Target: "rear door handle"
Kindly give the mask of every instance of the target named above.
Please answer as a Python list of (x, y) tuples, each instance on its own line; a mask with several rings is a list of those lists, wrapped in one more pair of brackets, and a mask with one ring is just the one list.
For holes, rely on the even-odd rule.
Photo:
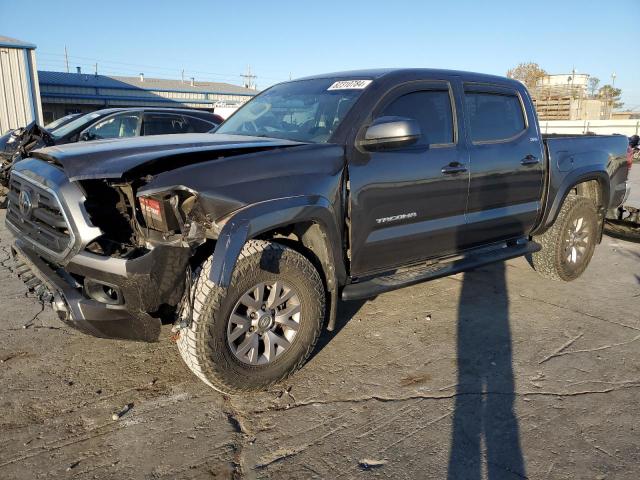
[(468, 171), (465, 165), (458, 163), (454, 163), (446, 166), (442, 168), (441, 172), (447, 175), (461, 173)]
[(533, 155), (529, 154), (522, 159), (520, 163), (523, 165), (531, 165), (538, 164), (539, 162), (538, 158)]

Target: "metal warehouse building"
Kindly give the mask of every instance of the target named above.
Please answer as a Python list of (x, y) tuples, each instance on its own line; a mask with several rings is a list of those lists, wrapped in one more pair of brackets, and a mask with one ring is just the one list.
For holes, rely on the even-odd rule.
[(154, 106), (161, 107), (186, 107), (214, 111), (219, 108), (237, 107), (258, 93), (254, 90), (226, 83), (187, 81), (147, 78), (142, 74), (138, 77), (125, 77), (63, 72), (39, 71), (39, 81), (44, 119), (46, 123), (70, 113), (87, 113), (101, 108), (114, 107)]
[(40, 106), (40, 97), (38, 85), (38, 75), (35, 58), (35, 45), (0, 35), (0, 134), (10, 129), (23, 127), (35, 119), (42, 124), (42, 112)]

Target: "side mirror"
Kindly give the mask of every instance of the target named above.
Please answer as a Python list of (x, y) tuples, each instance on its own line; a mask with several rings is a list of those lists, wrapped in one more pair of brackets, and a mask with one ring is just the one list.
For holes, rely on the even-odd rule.
[(79, 141), (88, 141), (92, 139), (91, 136), (91, 134), (87, 131), (85, 131), (81, 133), (79, 137)]
[(371, 151), (406, 147), (415, 143), (420, 139), (421, 133), (419, 124), (413, 119), (403, 117), (389, 116), (384, 116), (377, 119), (367, 128), (364, 139), (360, 141), (360, 146), (366, 150)]

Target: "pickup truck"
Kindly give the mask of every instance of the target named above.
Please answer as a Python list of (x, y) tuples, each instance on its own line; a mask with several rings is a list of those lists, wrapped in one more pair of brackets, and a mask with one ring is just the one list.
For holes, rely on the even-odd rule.
[(369, 298), (391, 290), (519, 256), (528, 256), (534, 269), (547, 278), (570, 281), (584, 272), (601, 237), (605, 215), (619, 206), (627, 194), (627, 139), (623, 136), (541, 136), (530, 94), (520, 82), (496, 76), (434, 69), (388, 69), (328, 74), (278, 84), (257, 95), (210, 134), (169, 135), (53, 146), (34, 151), (12, 168), (6, 223), (15, 236), (16, 270), (30, 286), (50, 298), (61, 319), (84, 331), (99, 336), (151, 341), (158, 339), (162, 323), (173, 323), (173, 337), (187, 366), (208, 385), (223, 392), (260, 390), (279, 382), (304, 364), (324, 328), (334, 329), (338, 301)]

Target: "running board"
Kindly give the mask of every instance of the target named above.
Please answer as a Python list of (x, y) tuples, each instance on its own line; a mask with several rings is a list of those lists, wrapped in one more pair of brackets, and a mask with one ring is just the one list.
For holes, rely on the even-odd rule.
[(370, 298), (383, 293), (419, 283), (451, 275), (493, 263), (503, 261), (539, 251), (542, 247), (532, 240), (525, 243), (518, 243), (511, 245), (504, 245), (490, 250), (484, 249), (478, 252), (470, 253), (467, 256), (446, 262), (441, 262), (413, 268), (346, 285), (342, 291), (341, 299), (346, 301)]

